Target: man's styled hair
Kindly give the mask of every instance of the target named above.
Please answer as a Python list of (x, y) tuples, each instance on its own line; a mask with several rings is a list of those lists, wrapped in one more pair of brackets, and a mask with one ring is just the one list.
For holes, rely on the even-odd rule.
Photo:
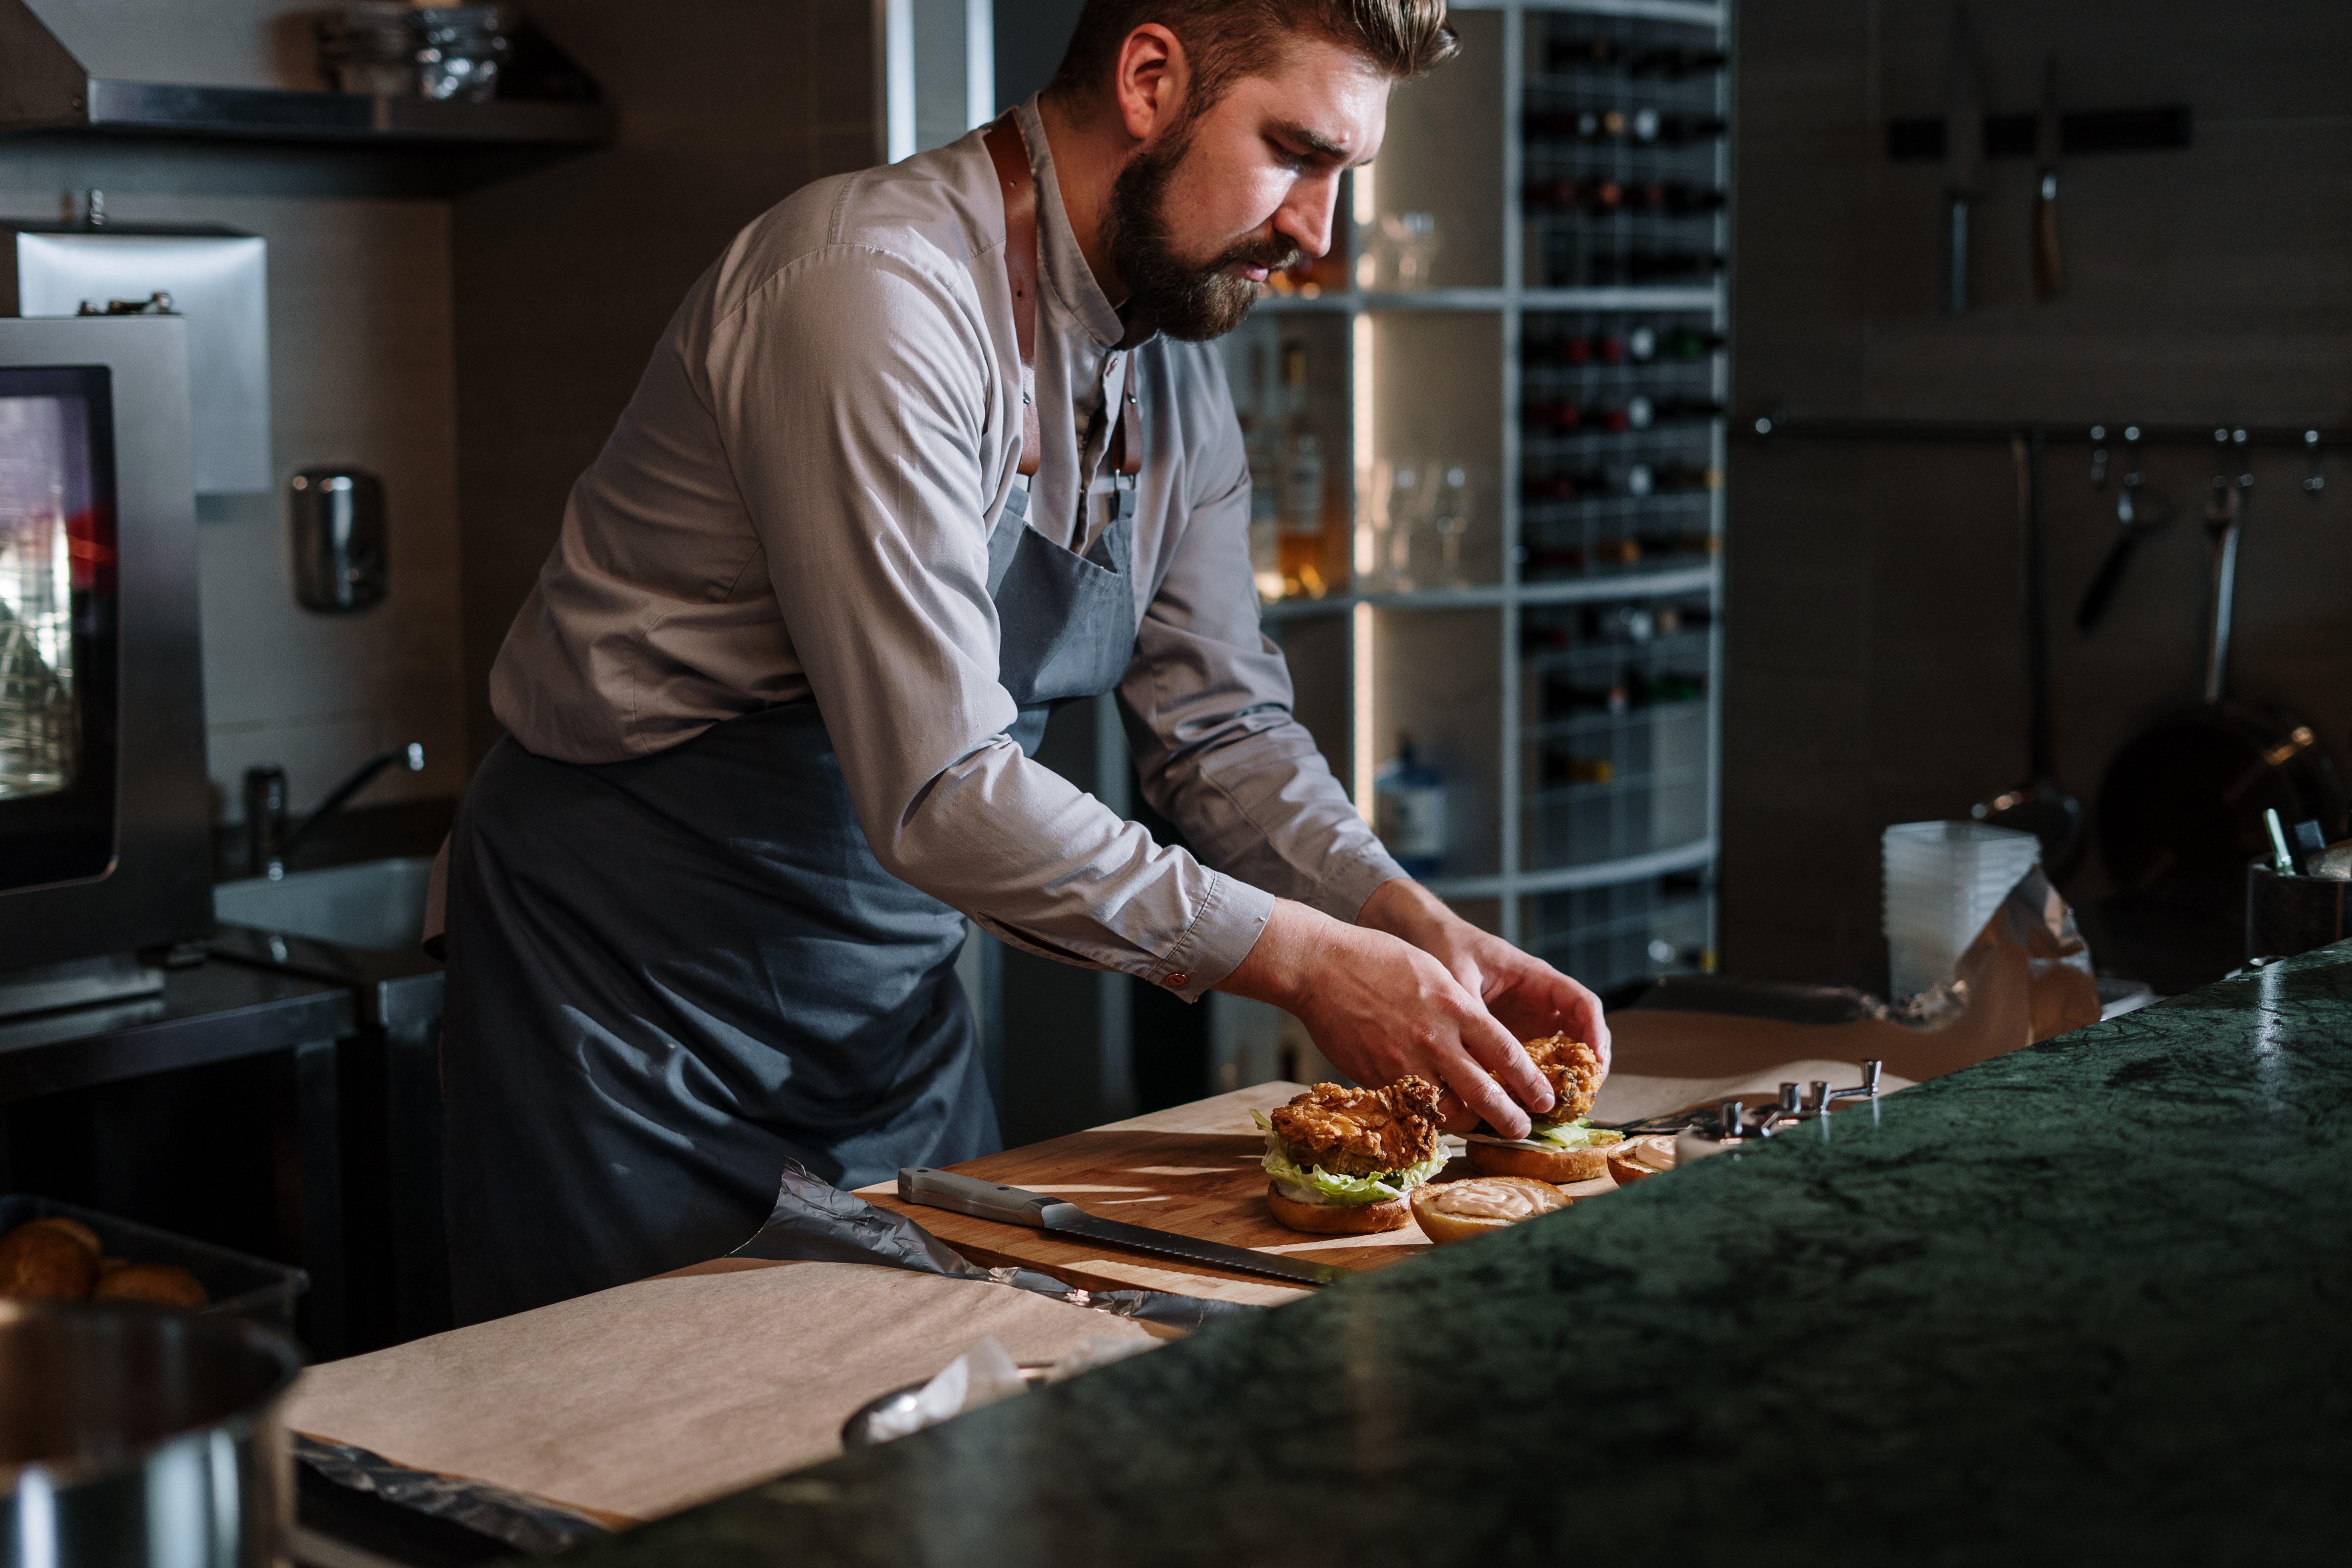
[(1155, 23), (1170, 29), (1183, 46), (1192, 76), (1184, 115), (1188, 121), (1211, 109), (1241, 79), (1278, 68), (1292, 37), (1317, 34), (1362, 57), (1399, 81), (1418, 78), (1453, 57), (1457, 38), (1446, 22), (1444, 0), (1087, 0), (1070, 43), (1047, 90), (1059, 103), (1087, 110), (1107, 99), (1119, 48), (1137, 26)]

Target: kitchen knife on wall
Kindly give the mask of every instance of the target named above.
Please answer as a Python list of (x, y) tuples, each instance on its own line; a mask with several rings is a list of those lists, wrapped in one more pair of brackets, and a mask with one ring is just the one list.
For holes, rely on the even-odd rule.
[(2058, 202), (2063, 132), (2055, 56), (2047, 59), (2036, 135), (2037, 179), (2031, 225), (2034, 288), (2037, 300), (2047, 302), (2064, 290), (2065, 274), (2058, 226)]
[(1945, 315), (1958, 318), (1967, 313), (1969, 300), (1969, 224), (1972, 205), (1982, 195), (1985, 182), (1984, 113), (1981, 72), (1966, 7), (1955, 5), (1945, 132), (1945, 233), (1942, 303)]
[(1330, 1266), (1101, 1218), (1052, 1196), (933, 1168), (909, 1167), (898, 1173), (898, 1195), (902, 1201), (941, 1208), (978, 1217), (1232, 1270), (1270, 1276), (1292, 1284), (1328, 1285), (1350, 1278), (1350, 1271)]

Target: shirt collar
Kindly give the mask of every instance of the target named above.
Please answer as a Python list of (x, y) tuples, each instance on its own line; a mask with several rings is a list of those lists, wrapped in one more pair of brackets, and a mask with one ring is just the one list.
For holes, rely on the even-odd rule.
[(1027, 149), (1037, 190), (1040, 267), (1047, 286), (1091, 336), (1105, 349), (1131, 349), (1153, 335), (1154, 329), (1146, 321), (1130, 322), (1102, 291), (1076, 240), (1058, 185), (1051, 150), (1037, 106), (1039, 98), (1034, 95), (1014, 110)]

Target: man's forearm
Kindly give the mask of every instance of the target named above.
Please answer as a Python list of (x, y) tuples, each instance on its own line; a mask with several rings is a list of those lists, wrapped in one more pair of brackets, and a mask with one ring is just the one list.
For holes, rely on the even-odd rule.
[(1356, 916), (1355, 924), (1390, 934), (1421, 946), (1415, 933), (1423, 933), (1459, 919), (1445, 904), (1412, 878), (1400, 876), (1383, 882), (1366, 899)]

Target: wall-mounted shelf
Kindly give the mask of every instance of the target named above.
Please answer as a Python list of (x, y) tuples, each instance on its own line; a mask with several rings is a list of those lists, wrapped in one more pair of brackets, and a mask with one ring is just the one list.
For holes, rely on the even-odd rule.
[(610, 104), (498, 100), (478, 104), (331, 92), (176, 85), (91, 79), (86, 85), (79, 118), (37, 125), (10, 124), (8, 131), (114, 135), (162, 136), (355, 145), (593, 147), (614, 140), (618, 116)]
[(110, 55), (110, 35), (99, 31), (82, 37), (83, 56), (68, 47), (24, 0), (0, 0), (0, 136), (53, 139), (134, 139), (438, 152), (583, 150), (611, 142), (617, 132), (618, 114), (551, 43), (530, 35), (540, 69), (556, 72), (579, 98), (559, 100), (516, 98), (476, 103), (260, 87), (203, 85), (127, 79), (142, 63)]

